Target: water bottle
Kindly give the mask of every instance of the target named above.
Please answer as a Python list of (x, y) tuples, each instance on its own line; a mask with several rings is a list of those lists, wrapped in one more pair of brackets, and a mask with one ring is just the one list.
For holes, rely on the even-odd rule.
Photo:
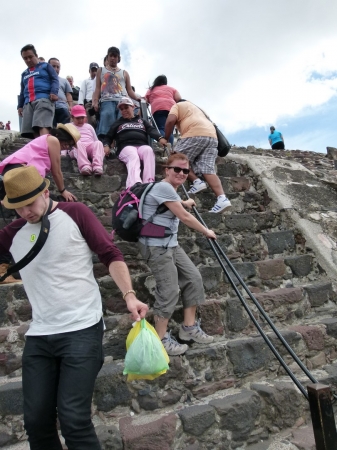
[(135, 208), (134, 210), (130, 204), (129, 207), (130, 205), (132, 209), (130, 210), (129, 211), (128, 215), (124, 221), (123, 226), (124, 229), (129, 229), (134, 224), (138, 217), (138, 212)]
[(120, 220), (123, 222), (125, 221), (129, 214), (131, 209), (133, 209), (132, 205), (126, 205), (128, 206), (124, 208), (120, 216)]

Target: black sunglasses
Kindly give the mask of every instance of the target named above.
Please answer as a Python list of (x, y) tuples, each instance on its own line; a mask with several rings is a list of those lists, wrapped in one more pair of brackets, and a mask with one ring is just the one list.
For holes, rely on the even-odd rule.
[(182, 171), (185, 175), (189, 174), (190, 170), (190, 169), (183, 168), (171, 166), (169, 166), (168, 169), (173, 169), (175, 173), (180, 173)]

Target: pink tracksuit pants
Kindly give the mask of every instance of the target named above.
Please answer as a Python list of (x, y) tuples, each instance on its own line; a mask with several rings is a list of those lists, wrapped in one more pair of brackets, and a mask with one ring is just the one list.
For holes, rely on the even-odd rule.
[[(127, 167), (128, 174), (126, 182), (126, 187), (129, 187), (133, 185), (138, 182), (142, 182), (145, 183), (149, 182), (154, 181), (155, 177), (155, 156), (153, 151), (151, 147), (147, 145), (143, 145), (139, 147), (129, 146), (124, 147), (120, 153), (119, 158)], [(140, 176), (141, 168), (141, 160), (143, 163), (143, 180)]]

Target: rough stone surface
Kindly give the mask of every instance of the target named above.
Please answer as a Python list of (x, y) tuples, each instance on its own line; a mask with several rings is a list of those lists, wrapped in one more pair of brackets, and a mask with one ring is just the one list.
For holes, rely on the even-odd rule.
[(294, 256), (285, 258), (284, 263), (290, 267), (294, 275), (297, 276), (301, 277), (306, 276), (312, 271), (313, 265), (313, 259), (311, 255), (300, 255), (298, 256)]
[(218, 391), (234, 387), (235, 383), (235, 379), (234, 378), (230, 378), (228, 379), (224, 379), (220, 381), (211, 383), (207, 383), (197, 386), (196, 387), (191, 389), (194, 396), (198, 399), (211, 395)]
[(324, 349), (324, 339), (323, 334), (320, 328), (313, 326), (292, 326), (291, 329), (301, 334), (307, 345), (309, 350), (320, 350)]
[(100, 425), (95, 428), (95, 430), (101, 445), (102, 450), (123, 450), (123, 444), (121, 436), (118, 429), (114, 426), (110, 425), (111, 426)]
[(271, 427), (272, 426), (277, 426), (280, 430), (294, 425), (297, 419), (301, 417), (303, 413), (302, 394), (294, 388), (294, 384), (290, 383), (281, 382), (274, 385), (255, 383), (251, 383), (251, 389), (255, 390), (263, 400), (261, 408)]
[(122, 375), (122, 366), (112, 363), (110, 364), (105, 364), (99, 373), (95, 383), (94, 396), (94, 401), (97, 405), (97, 409), (103, 411), (109, 411), (119, 405), (126, 406), (131, 404), (131, 394), (127, 386), (125, 379)]
[(22, 384), (20, 380), (15, 382), (10, 382), (6, 384), (0, 386), (0, 415), (6, 416), (7, 415), (15, 415), (22, 414), (23, 409), (23, 403)]
[(124, 445), (124, 450), (159, 450), (170, 450), (176, 434), (176, 425), (177, 419), (174, 413), (157, 418), (146, 416), (140, 416), (137, 418), (125, 417), (119, 420), (119, 425), (120, 431)]
[(184, 431), (195, 436), (199, 436), (203, 434), (215, 421), (215, 409), (208, 405), (196, 405), (184, 409), (178, 412), (178, 414), (182, 422)]
[(255, 263), (257, 267), (259, 275), (262, 280), (269, 280), (273, 279), (277, 277), (283, 277), (285, 273), (286, 269), (286, 267), (283, 260), (281, 259), (273, 259), (269, 260), (263, 261), (258, 261)]
[(304, 288), (307, 293), (310, 303), (312, 307), (317, 307), (322, 305), (326, 302), (331, 299), (332, 295), (332, 287), (331, 283), (320, 283), (318, 284), (306, 286)]
[(293, 232), (289, 230), (285, 231), (281, 231), (262, 234), (267, 244), (269, 253), (271, 255), (284, 253), (282, 252), (287, 251), (292, 251), (295, 247), (295, 241)]
[(207, 334), (212, 335), (222, 335), (224, 332), (224, 326), (222, 322), (222, 315), (221, 306), (220, 302), (216, 301), (208, 301), (204, 304), (199, 306), (198, 310), (201, 320), (202, 328)]
[(230, 331), (236, 332), (241, 331), (249, 324), (249, 319), (246, 312), (245, 312), (240, 300), (237, 298), (232, 298), (227, 300), (226, 310), (227, 320), (227, 325)]
[(325, 325), (326, 325), (326, 330), (328, 335), (334, 337), (336, 340), (337, 338), (337, 318), (324, 318), (326, 319), (322, 319), (321, 322), (322, 323)]
[(262, 338), (254, 338), (250, 339), (243, 339), (227, 342), (227, 350), (229, 359), (233, 365), (234, 374), (246, 374), (250, 372), (253, 372), (266, 366), (272, 358), (272, 354), (267, 345)]
[(231, 430), (233, 439), (240, 442), (246, 440), (249, 435), (253, 430), (255, 425), (255, 422), (260, 413), (261, 401), (258, 395), (251, 391), (242, 391), (241, 393), (230, 395), (220, 399), (213, 400), (208, 404), (215, 408), (220, 417), (220, 421), (219, 425), (222, 430)]

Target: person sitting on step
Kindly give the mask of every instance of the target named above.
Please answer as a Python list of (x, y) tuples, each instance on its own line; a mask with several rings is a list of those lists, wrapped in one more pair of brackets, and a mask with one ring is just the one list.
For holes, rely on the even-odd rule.
[[(71, 117), (73, 124), (80, 133), (81, 137), (77, 143), (77, 147), (73, 149), (69, 152), (70, 156), (77, 159), (78, 167), (82, 175), (89, 175), (93, 174), (99, 176), (103, 174), (103, 165), (104, 151), (103, 144), (98, 139), (94, 129), (90, 124), (85, 123), (86, 113), (84, 106), (80, 105), (76, 105), (71, 110)], [(109, 149), (107, 149), (105, 154), (109, 155)]]
[[(117, 154), (120, 160), (126, 164), (128, 172), (126, 183), (126, 187), (132, 186), (138, 182), (146, 183), (155, 180), (155, 158), (153, 150), (148, 144), (148, 137), (155, 139), (162, 145), (166, 145), (167, 141), (149, 122), (141, 118), (134, 116), (134, 105), (132, 99), (124, 96), (117, 105), (123, 116), (113, 123), (103, 141), (104, 149), (109, 150), (114, 139), (117, 145)], [(141, 160), (143, 163), (143, 173), (141, 179)]]
[[(77, 143), (80, 138), (80, 134), (76, 128), (71, 124), (59, 124), (56, 129), (51, 129), (50, 134), (43, 135), (31, 141), (19, 150), (10, 155), (0, 163), (0, 173), (3, 177), (8, 171), (21, 166), (35, 166), (40, 174), (45, 177), (48, 172), (51, 172), (56, 185), (59, 192), (65, 201), (72, 202), (78, 200), (75, 196), (65, 188), (63, 176), (61, 169), (61, 149), (65, 150), (77, 145)], [(5, 192), (2, 193), (0, 200), (4, 198)]]
[(199, 271), (192, 262), (183, 249), (178, 243), (177, 236), (179, 220), (192, 229), (202, 233), (208, 238), (216, 239), (215, 233), (201, 224), (194, 216), (183, 208), (191, 208), (196, 205), (193, 199), (182, 201), (177, 192), (178, 187), (186, 181), (190, 168), (189, 160), (183, 153), (174, 153), (168, 158), (165, 168), (165, 175), (162, 182), (156, 183), (145, 197), (143, 208), (143, 219), (145, 220), (154, 215), (159, 205), (163, 204), (169, 209), (165, 212), (154, 216), (152, 222), (157, 225), (164, 226), (171, 231), (171, 235), (162, 238), (146, 237), (139, 237), (139, 246), (141, 254), (151, 270), (156, 282), (154, 311), (155, 328), (169, 356), (184, 354), (187, 350), (189, 345), (178, 343), (167, 330), (168, 322), (172, 315), (179, 299), (179, 291), (181, 296), (184, 310), (184, 320), (179, 330), (179, 338), (184, 341), (193, 341), (199, 343), (209, 344), (213, 341), (213, 337), (206, 334), (200, 327), (200, 320), (196, 322), (196, 308), (205, 302), (205, 296), (202, 279)]

